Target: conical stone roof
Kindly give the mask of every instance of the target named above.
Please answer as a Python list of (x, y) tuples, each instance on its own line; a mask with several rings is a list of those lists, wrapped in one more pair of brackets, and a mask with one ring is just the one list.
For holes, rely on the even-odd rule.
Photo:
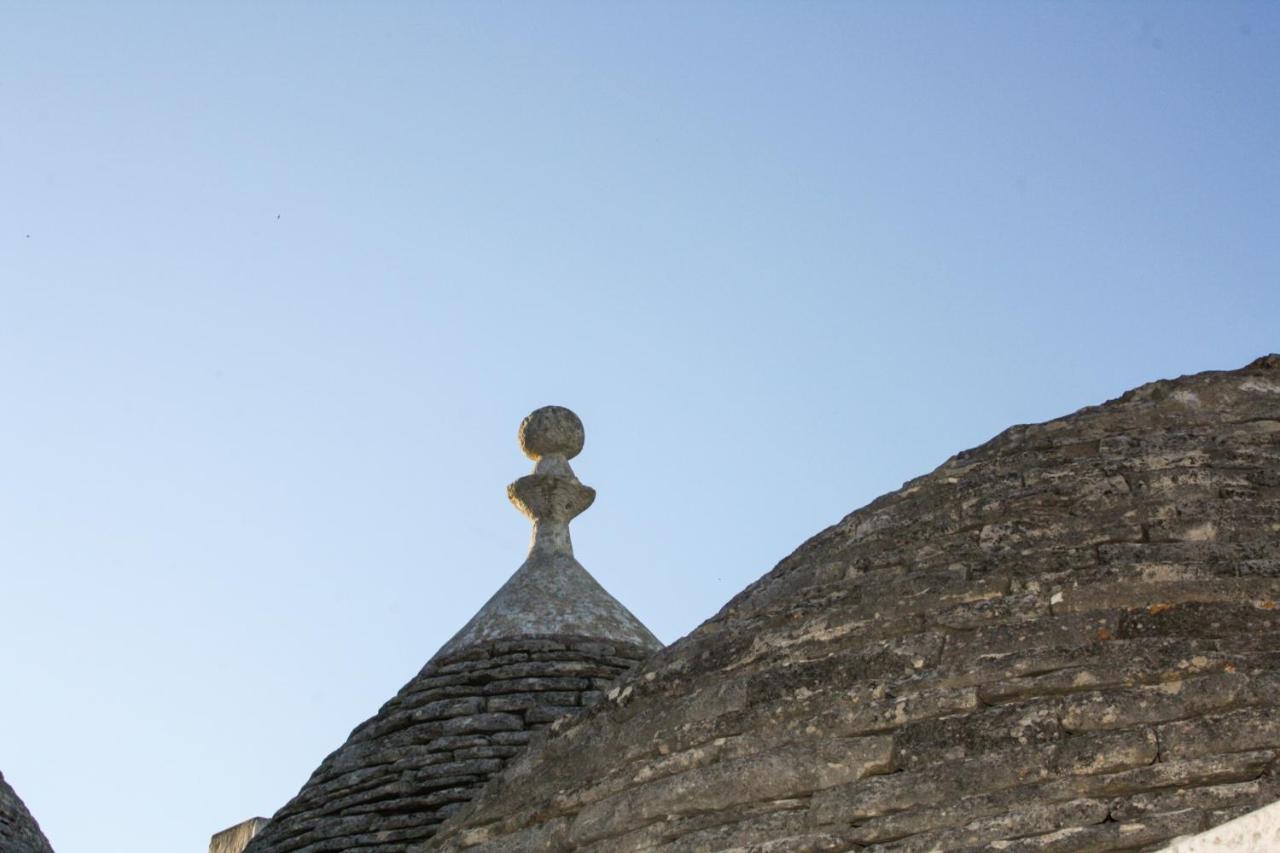
[(508, 490), (509, 498), (534, 524), (533, 540), (527, 561), (438, 653), (446, 657), (478, 643), (541, 635), (578, 636), (655, 650), (662, 645), (638, 619), (600, 585), (574, 558), (567, 524), (594, 501), (595, 491), (579, 483), (567, 461), (580, 453), (585, 438), (580, 420), (567, 408), (551, 406), (537, 410), (522, 422), (518, 436), (523, 452), (536, 462), (534, 472), (512, 483)]
[(527, 560), (470, 621), (376, 715), (356, 728), (343, 746), (327, 757), (300, 791), (244, 848), (251, 853), (285, 853), (291, 851), (368, 851), (395, 853), (430, 837), (441, 822), (463, 805), (543, 728), (600, 701), (616, 677), (660, 649), (662, 644), (624, 607), (607, 593), (573, 557), (568, 523), (591, 504), (595, 491), (579, 483), (568, 462), (583, 446), (582, 422), (568, 409), (549, 407), (535, 411), (520, 426), (521, 447), (535, 462), (534, 472), (509, 486), (510, 500), (533, 520), (533, 539)]
[(1171, 838), (1201, 831), (1280, 797), (1280, 356), (1272, 355), (1239, 369), (1151, 383), (1108, 403), (1047, 423), (1015, 427), (866, 506), (814, 537), (726, 605), (718, 615), (620, 680), (603, 703), (562, 726), (516, 760), (421, 849), (433, 851), (906, 851), (957, 850), (1050, 851), (1155, 850)]
[(522, 637), (545, 635), (590, 637), (598, 640), (656, 650), (662, 646), (643, 624), (601, 586), (570, 554), (552, 554), (525, 563), (476, 614), (439, 652), (439, 656), (450, 656), (474, 645)]
[(0, 853), (52, 853), (52, 848), (23, 802), (0, 774)]

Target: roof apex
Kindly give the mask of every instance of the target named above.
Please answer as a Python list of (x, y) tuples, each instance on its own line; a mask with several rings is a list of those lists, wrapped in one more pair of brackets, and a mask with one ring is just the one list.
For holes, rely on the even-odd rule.
[(580, 419), (566, 407), (550, 406), (533, 411), (521, 424), (517, 435), (523, 452), (535, 461), (534, 471), (509, 485), (508, 498), (533, 524), (533, 536), (527, 560), (452, 639), (442, 647), (433, 660), (448, 657), (472, 645), (498, 640), (546, 636), (574, 636), (631, 644), (654, 652), (662, 647), (661, 642), (622, 604), (609, 594), (574, 557), (569, 532), (569, 522), (593, 503), (595, 491), (579, 482), (568, 461), (581, 450), (585, 437)]
[(498, 640), (550, 636), (574, 636), (629, 644), (653, 651), (661, 650), (662, 644), (629, 610), (610, 594), (570, 555), (553, 555), (548, 558), (531, 556), (463, 627), (437, 653), (433, 659), (447, 658), (471, 646)]

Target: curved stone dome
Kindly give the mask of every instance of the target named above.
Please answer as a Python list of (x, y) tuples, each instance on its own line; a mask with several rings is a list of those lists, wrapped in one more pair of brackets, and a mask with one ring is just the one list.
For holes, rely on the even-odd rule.
[(0, 852), (5, 853), (52, 853), (52, 848), (22, 801), (0, 772)]
[(542, 745), (518, 758), (422, 849), (489, 851), (1115, 850), (1153, 849), (1168, 839), (1215, 825), (1280, 796), (1280, 394), (1280, 357), (1268, 356), (1242, 369), (1157, 382), (1059, 420), (1011, 429), (862, 509), (811, 539), (702, 626), (623, 679), (596, 709), (557, 726)]

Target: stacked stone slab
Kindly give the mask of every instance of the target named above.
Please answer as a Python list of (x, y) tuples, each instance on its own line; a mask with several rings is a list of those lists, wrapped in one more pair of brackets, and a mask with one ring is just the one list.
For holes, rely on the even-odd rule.
[(512, 483), (511, 500), (534, 521), (534, 538), (527, 561), (481, 609), (374, 718), (356, 727), (345, 744), (323, 762), (297, 796), (282, 808), (245, 848), (252, 853), (286, 853), (292, 851), (371, 851), (395, 853), (427, 838), (550, 723), (598, 703), (618, 676), (662, 647), (659, 642), (629, 611), (609, 595), (573, 557), (567, 524), (593, 501), (594, 491), (578, 482), (567, 462), (582, 448), (582, 425), (569, 409), (549, 407), (533, 413), (520, 427), (521, 446), (536, 462), (534, 473)]
[(813, 538), (691, 634), (622, 679), (595, 709), (555, 727), (448, 822), (422, 850), (539, 851), (1145, 850), (1221, 823), (1280, 797), (1280, 357), (1271, 355), (1237, 371), (1209, 373), (1146, 385), (1115, 400), (1045, 424), (1016, 427), (865, 507)]
[(52, 853), (52, 848), (23, 802), (0, 774), (0, 853)]

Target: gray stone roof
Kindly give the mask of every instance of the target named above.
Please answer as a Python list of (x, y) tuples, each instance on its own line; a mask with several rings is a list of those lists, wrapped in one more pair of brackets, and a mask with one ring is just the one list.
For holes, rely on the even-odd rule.
[(548, 407), (532, 413), (520, 427), (520, 443), (535, 463), (534, 472), (510, 485), (509, 499), (533, 521), (534, 533), (527, 560), (477, 614), (377, 714), (356, 728), (340, 748), (326, 758), (299, 792), (250, 840), (246, 853), (301, 853), (305, 851), (358, 851), (399, 853), (426, 839), (545, 728), (600, 702), (615, 679), (660, 649), (662, 644), (624, 607), (607, 593), (574, 558), (567, 524), (591, 504), (595, 492), (578, 481), (567, 461), (583, 447), (582, 423), (567, 409)]
[(23, 802), (0, 774), (0, 853), (52, 853), (52, 848)]
[(579, 482), (568, 462), (583, 448), (583, 426), (573, 411), (551, 405), (535, 411), (522, 422), (518, 435), (523, 452), (536, 462), (533, 473), (512, 483), (508, 490), (510, 501), (533, 521), (534, 534), (527, 560), (452, 639), (439, 652), (443, 657), (455, 654), (470, 645), (520, 637), (547, 635), (567, 635), (619, 642), (655, 651), (662, 645), (635, 616), (613, 597), (574, 559), (568, 525), (572, 519), (591, 505), (596, 493)]
[(570, 555), (553, 555), (547, 558), (527, 561), (440, 651), (438, 656), (450, 656), (470, 646), (499, 640), (542, 635), (578, 636), (623, 643), (654, 651), (663, 645), (633, 614), (612, 596)]
[(704, 624), (620, 680), (603, 703), (560, 726), (516, 760), (419, 850), (505, 851), (898, 850), (1149, 850), (1280, 798), (1280, 356), (1267, 356), (1243, 368), (1151, 383), (1110, 402), (1047, 423), (1014, 427), (850, 515), (808, 541)]

